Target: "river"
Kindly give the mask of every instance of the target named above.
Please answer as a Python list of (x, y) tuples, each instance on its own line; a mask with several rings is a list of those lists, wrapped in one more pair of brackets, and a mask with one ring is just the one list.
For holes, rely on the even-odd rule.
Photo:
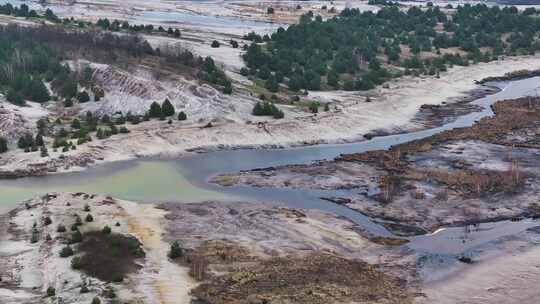
[[(285, 149), (272, 149), (220, 151), (201, 154), (194, 154), (178, 159), (144, 159), (113, 163), (94, 167), (80, 172), (58, 174), (42, 177), (33, 177), (0, 181), (0, 211), (5, 211), (21, 201), (48, 192), (82, 192), (106, 194), (123, 199), (145, 202), (160, 202), (169, 201), (182, 203), (212, 200), (245, 201), (254, 201), (298, 208), (314, 208), (344, 216), (355, 222), (363, 229), (377, 235), (392, 236), (385, 228), (373, 222), (367, 217), (346, 207), (324, 201), (320, 197), (340, 196), (340, 191), (317, 191), (259, 188), (243, 186), (223, 187), (208, 183), (209, 178), (217, 174), (280, 165), (307, 163), (317, 160), (332, 159), (341, 154), (388, 148), (393, 145), (427, 137), (439, 132), (450, 129), (469, 126), (482, 117), (494, 115), (489, 106), (496, 101), (534, 94), (540, 83), (540, 77), (492, 84), (502, 89), (498, 93), (472, 101), (483, 107), (482, 111), (468, 114), (440, 127), (402, 134), (378, 137), (357, 143), (329, 145), (318, 145)], [(535, 225), (535, 221), (523, 221), (518, 224), (505, 222), (482, 224), (482, 228), (467, 232), (467, 238), (477, 240), (473, 242), (463, 242), (463, 228), (449, 228), (434, 234), (417, 237), (412, 240), (410, 247), (419, 250), (431, 251), (435, 246), (439, 252), (452, 253), (462, 252), (477, 245), (479, 241), (483, 242), (506, 235), (514, 234)]]

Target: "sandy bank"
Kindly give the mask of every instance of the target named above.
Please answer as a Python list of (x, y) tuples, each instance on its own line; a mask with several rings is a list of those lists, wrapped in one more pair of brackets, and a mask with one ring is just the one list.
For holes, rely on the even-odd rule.
[[(13, 304), (26, 303), (42, 298), (49, 287), (56, 288), (56, 296), (47, 298), (54, 300), (61, 298), (63, 303), (89, 303), (96, 295), (104, 300), (108, 290), (113, 289), (120, 300), (135, 303), (191, 303), (190, 291), (199, 284), (189, 275), (191, 265), (174, 262), (167, 258), (170, 243), (174, 240), (180, 241), (185, 250), (193, 250), (213, 242), (246, 248), (246, 257), (256, 258), (249, 266), (255, 266), (254, 262), (294, 255), (300, 257), (317, 253), (330, 254), (340, 263), (355, 260), (361, 261), (362, 269), (377, 278), (388, 280), (388, 286), (397, 286), (393, 276), (409, 276), (403, 265), (410, 265), (410, 261), (396, 248), (374, 244), (357, 233), (353, 224), (345, 219), (315, 210), (285, 209), (247, 203), (236, 203), (168, 204), (159, 206), (118, 200), (104, 196), (81, 193), (53, 193), (24, 202), (0, 220), (0, 302)], [(72, 224), (76, 223), (77, 216), (84, 218), (78, 228), (83, 234), (94, 231), (100, 231), (107, 224), (114, 233), (134, 236), (141, 242), (145, 255), (138, 263), (141, 268), (127, 275), (122, 282), (105, 282), (70, 267), (73, 257), (61, 258), (58, 253), (66, 246)], [(80, 255), (77, 243), (71, 244), (76, 256)], [(365, 261), (372, 263), (386, 263), (380, 267), (370, 266)], [(79, 289), (85, 283), (89, 292), (81, 293)], [(63, 232), (57, 228), (62, 223), (69, 231)], [(316, 284), (305, 290), (317, 289), (326, 290)], [(324, 294), (326, 299), (344, 296)], [(87, 214), (93, 215), (93, 222), (86, 221)], [(349, 287), (333, 286), (338, 290)], [(247, 303), (245, 297), (240, 303)], [(285, 293), (286, 298), (293, 296)], [(386, 297), (382, 292), (379, 296)]]
[[(15, 151), (1, 156), (3, 161), (0, 167), (0, 171), (9, 172), (20, 170), (17, 175), (24, 175), (27, 171), (30, 175), (77, 170), (92, 163), (99, 163), (158, 155), (177, 156), (191, 150), (201, 150), (224, 149), (236, 147), (254, 148), (259, 147), (283, 147), (297, 145), (320, 143), (336, 143), (362, 140), (364, 135), (374, 130), (398, 131), (422, 129), (424, 126), (413, 120), (423, 104), (433, 105), (455, 101), (465, 97), (467, 92), (478, 87), (473, 81), (487, 77), (498, 76), (520, 69), (540, 69), (540, 56), (534, 56), (509, 58), (503, 61), (484, 63), (467, 67), (455, 67), (442, 74), (440, 79), (432, 77), (420, 78), (405, 77), (389, 83), (389, 88), (378, 88), (370, 92), (372, 102), (366, 104), (364, 95), (354, 92), (310, 92), (309, 98), (331, 103), (336, 110), (313, 115), (289, 106), (280, 106), (285, 112), (286, 118), (281, 120), (270, 120), (250, 116), (251, 106), (255, 100), (241, 91), (231, 97), (212, 97), (213, 100), (200, 99), (195, 106), (184, 100), (188, 114), (206, 118), (199, 122), (180, 123), (175, 121), (170, 125), (163, 121), (153, 121), (129, 127), (132, 133), (103, 140), (96, 140), (64, 155), (67, 161), (57, 159), (63, 153), (52, 153), (50, 158), (39, 158), (39, 152), (23, 154)], [(100, 107), (115, 109), (120, 105), (129, 107), (128, 96), (122, 93), (120, 100), (113, 99)], [(212, 117), (216, 117), (212, 128), (203, 128)], [(264, 128), (253, 122), (265, 122)], [(80, 157), (89, 158), (88, 161), (78, 161)], [(189, 109), (197, 109), (192, 114)], [(42, 168), (36, 171), (35, 166)], [(153, 100), (146, 100), (146, 104)]]

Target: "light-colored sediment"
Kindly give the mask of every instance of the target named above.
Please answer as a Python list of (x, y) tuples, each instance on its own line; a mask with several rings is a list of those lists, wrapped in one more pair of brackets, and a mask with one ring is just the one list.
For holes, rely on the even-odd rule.
[(137, 286), (143, 293), (147, 295), (147, 299), (153, 299), (150, 303), (171, 304), (175, 303), (180, 304), (189, 304), (191, 300), (189, 294), (189, 290), (196, 286), (195, 281), (189, 277), (188, 269), (171, 262), (167, 258), (167, 253), (169, 249), (169, 244), (165, 242), (162, 236), (164, 232), (164, 218), (165, 212), (157, 209), (152, 205), (143, 205), (126, 201), (118, 201), (126, 213), (130, 232), (138, 237), (143, 244), (146, 254), (146, 264), (142, 271), (136, 275)]
[(519, 243), (505, 249), (497, 256), (465, 266), (458, 274), (451, 276), (451, 278), (424, 285), (422, 289), (426, 297), (417, 299), (417, 303), (422, 304), (434, 303), (443, 304), (465, 303), (470, 304), (501, 304), (536, 303), (540, 297), (540, 292), (537, 287), (540, 282), (540, 262), (537, 258), (540, 254), (540, 248), (536, 246), (531, 247), (527, 244)]

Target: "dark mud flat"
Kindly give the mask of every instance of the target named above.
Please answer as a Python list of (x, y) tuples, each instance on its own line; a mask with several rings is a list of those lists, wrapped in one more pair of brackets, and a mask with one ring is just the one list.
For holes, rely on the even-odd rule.
[(440, 227), (536, 216), (540, 210), (538, 199), (540, 195), (540, 99), (531, 97), (497, 102), (491, 107), (496, 116), (482, 119), (471, 127), (459, 128), (442, 132), (429, 137), (394, 146), (389, 149), (342, 155), (331, 161), (318, 162), (311, 164), (282, 166), (253, 171), (247, 171), (218, 177), (215, 181), (225, 184), (245, 184), (258, 187), (276, 187), (302, 189), (349, 189), (347, 195), (330, 199), (371, 217), (397, 235), (407, 236), (419, 234), (423, 231), (433, 231)]

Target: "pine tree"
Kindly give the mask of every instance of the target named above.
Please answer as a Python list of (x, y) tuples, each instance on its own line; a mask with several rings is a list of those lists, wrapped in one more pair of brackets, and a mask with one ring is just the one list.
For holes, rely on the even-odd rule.
[(277, 92), (279, 89), (279, 85), (277, 81), (275, 76), (273, 75), (271, 75), (266, 82), (266, 84), (265, 85), (268, 90), (272, 92)]
[(153, 102), (150, 107), (149, 113), (150, 117), (157, 118), (161, 117), (162, 111), (161, 107), (157, 102)]
[(7, 139), (3, 137), (0, 137), (0, 153), (4, 153), (8, 151)]
[(98, 139), (104, 139), (105, 137), (104, 138), (104, 133), (102, 129), (100, 127), (97, 131), (97, 134), (96, 135)]
[(256, 116), (258, 116), (263, 115), (263, 111), (262, 104), (259, 102), (257, 102), (254, 107), (252, 111), (252, 114)]
[(71, 128), (76, 129), (80, 129), (81, 127), (80, 121), (78, 119), (74, 119), (71, 124)]
[(178, 115), (178, 120), (182, 121), (187, 119), (187, 116), (185, 112), (181, 111)]
[(43, 146), (44, 144), (43, 136), (41, 134), (37, 134), (35, 138), (35, 144), (39, 146)]
[(49, 156), (47, 148), (44, 145), (42, 146), (41, 147), (40, 153), (41, 157), (45, 157)]
[(173, 116), (175, 113), (175, 109), (174, 107), (169, 100), (170, 99), (165, 99), (165, 100), (163, 103), (161, 108), (164, 115), (165, 116)]
[(230, 81), (227, 81), (224, 86), (223, 91), (224, 94), (228, 94), (228, 95), (232, 94), (233, 88), (232, 90), (232, 85)]
[(36, 79), (32, 81), (31, 86), (31, 94), (30, 99), (33, 101), (41, 103), (48, 101), (50, 98), (49, 92), (48, 90), (40, 79)]

